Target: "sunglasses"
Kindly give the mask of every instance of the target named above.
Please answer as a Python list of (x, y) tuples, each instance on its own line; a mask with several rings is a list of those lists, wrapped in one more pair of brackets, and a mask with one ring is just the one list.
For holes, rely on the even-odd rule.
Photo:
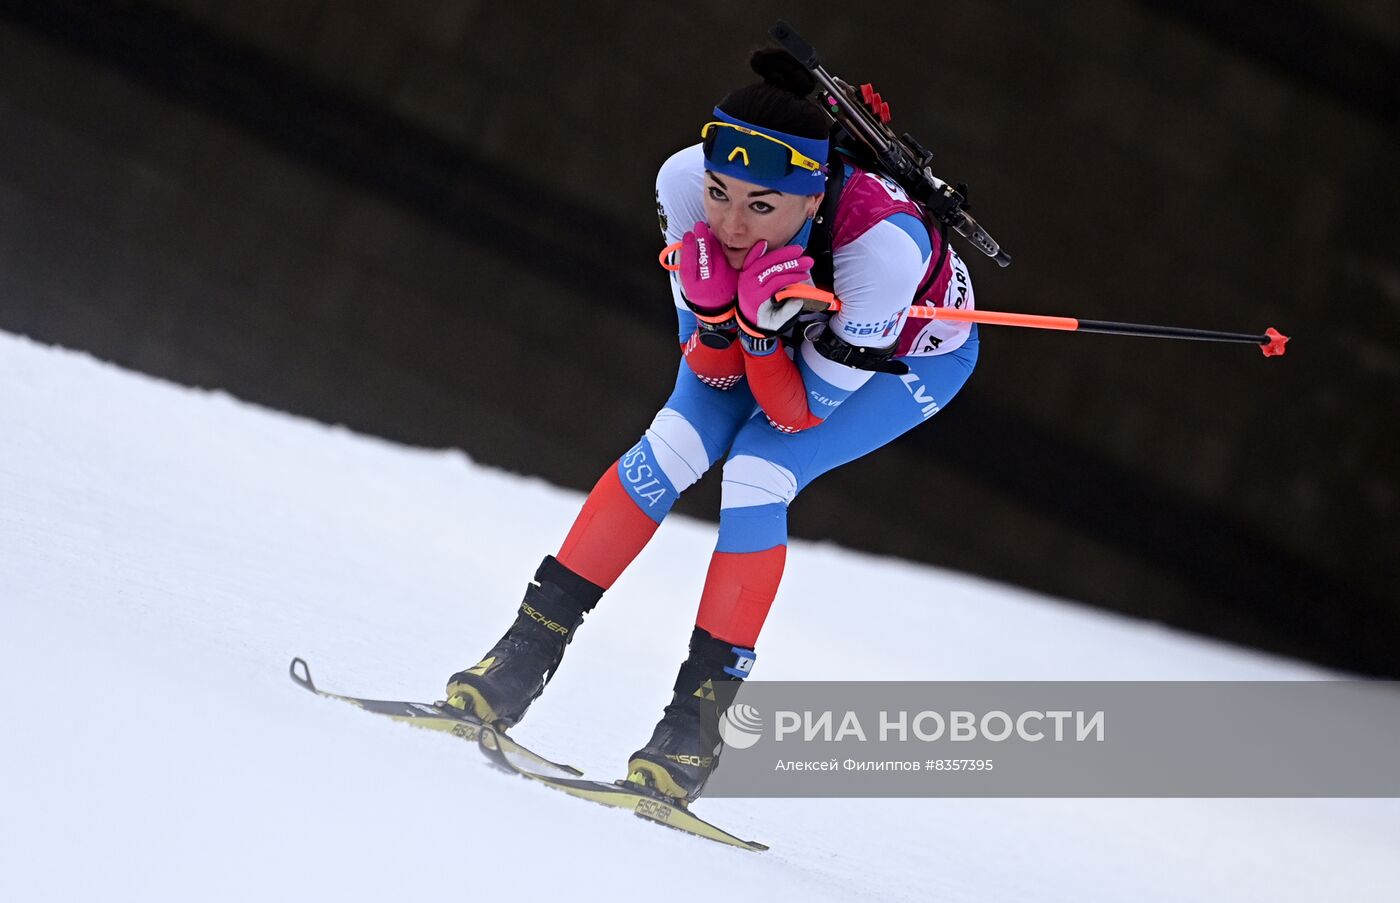
[(763, 132), (720, 121), (709, 121), (701, 129), (704, 154), (709, 160), (727, 163), (739, 161), (757, 178), (772, 179), (784, 177), (799, 169), (816, 172), (825, 171), (824, 164), (803, 154), (791, 145)]

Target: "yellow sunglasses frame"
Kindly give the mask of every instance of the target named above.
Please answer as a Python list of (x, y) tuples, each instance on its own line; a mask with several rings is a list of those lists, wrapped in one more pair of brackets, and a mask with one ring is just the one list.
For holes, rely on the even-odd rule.
[[(791, 145), (766, 133), (730, 123), (718, 121), (710, 121), (703, 126), (700, 134), (702, 141), (707, 138), (712, 127), (731, 128), (744, 134), (762, 138), (779, 145), (789, 151), (791, 164), (806, 170), (815, 172), (822, 170), (822, 164), (816, 160), (802, 153)], [(744, 153), (744, 164), (748, 165), (747, 153)], [(735, 152), (742, 151), (741, 147), (735, 149)]]

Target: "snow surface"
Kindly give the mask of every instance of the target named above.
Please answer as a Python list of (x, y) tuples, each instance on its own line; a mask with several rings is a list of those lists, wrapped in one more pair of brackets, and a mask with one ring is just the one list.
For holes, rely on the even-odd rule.
[[(739, 899), (1001, 901), (1396, 900), (1400, 866), (1400, 800), (702, 800), (696, 811), (774, 849), (757, 855), (709, 844), (490, 770), (465, 742), (372, 717), (300, 690), (286, 677), (289, 658), (303, 655), (325, 689), (386, 698), (438, 698), (446, 675), (475, 660), (503, 631), (540, 556), (556, 549), (581, 500), (577, 493), (474, 464), (461, 453), (403, 447), (121, 370), (83, 355), (0, 333), (0, 681), (9, 711), (0, 760), (0, 900), (704, 900)], [(794, 542), (787, 579), (763, 637), (763, 679), (1312, 679), (1323, 672), (980, 580), (822, 544)], [(674, 517), (582, 629), (564, 668), (515, 735), (595, 776), (614, 778), (660, 714), (688, 637), (715, 530), (711, 524)], [(851, 611), (853, 585), (876, 586), (907, 630)]]

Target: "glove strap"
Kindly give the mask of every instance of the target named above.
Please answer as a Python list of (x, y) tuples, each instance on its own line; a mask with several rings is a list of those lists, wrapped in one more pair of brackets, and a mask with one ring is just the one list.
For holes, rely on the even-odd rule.
[(760, 357), (766, 356), (774, 352), (778, 346), (779, 342), (778, 338), (774, 336), (764, 336), (746, 329), (741, 338), (743, 346), (748, 354)]

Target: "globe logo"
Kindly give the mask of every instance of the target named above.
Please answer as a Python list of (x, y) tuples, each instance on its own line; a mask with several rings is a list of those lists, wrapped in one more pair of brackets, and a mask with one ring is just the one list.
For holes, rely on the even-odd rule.
[(761, 713), (750, 705), (735, 702), (720, 716), (718, 727), (720, 735), (726, 745), (736, 749), (745, 749), (754, 745), (761, 737), (763, 723)]

